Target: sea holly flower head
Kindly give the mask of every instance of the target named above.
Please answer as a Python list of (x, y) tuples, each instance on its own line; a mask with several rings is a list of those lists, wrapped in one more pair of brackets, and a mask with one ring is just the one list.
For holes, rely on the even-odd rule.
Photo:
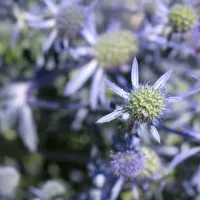
[(165, 111), (167, 107), (166, 96), (165, 91), (160, 89), (156, 89), (153, 87), (149, 85), (142, 85), (130, 92), (130, 98), (128, 99), (128, 103), (125, 107), (127, 110), (132, 116), (134, 120), (142, 123), (156, 121), (163, 116)]
[(59, 9), (56, 18), (56, 26), (58, 33), (58, 35), (62, 36), (73, 37), (80, 31), (84, 24), (86, 19), (84, 14), (81, 10), (81, 8), (80, 6), (70, 5), (70, 6), (63, 8)]
[(131, 76), (132, 84), (133, 88), (130, 93), (126, 92), (108, 80), (104, 80), (110, 88), (120, 96), (124, 98), (126, 102), (124, 105), (113, 112), (103, 117), (96, 122), (99, 123), (103, 123), (108, 122), (126, 113), (129, 114), (134, 125), (140, 125), (148, 123), (151, 127), (150, 128), (152, 134), (156, 140), (160, 143), (160, 138), (157, 130), (154, 125), (156, 125), (159, 121), (163, 119), (166, 112), (169, 106), (169, 101), (172, 99), (181, 99), (178, 97), (168, 97), (163, 87), (168, 80), (171, 75), (172, 69), (160, 77), (154, 85), (147, 84), (147, 85), (139, 85), (139, 79), (138, 64), (136, 59), (134, 59), (132, 69)]
[(79, 1), (77, 0), (72, 0), (60, 2), (60, 4), (55, 4), (55, 2), (51, 0), (43, 0), (45, 4), (46, 4), (48, 9), (51, 13), (52, 17), (48, 19), (47, 20), (45, 16), (41, 16), (39, 19), (35, 20), (29, 20), (28, 23), (31, 26), (38, 29), (47, 29), (51, 30), (51, 32), (48, 37), (43, 46), (43, 51), (46, 52), (50, 49), (54, 42), (61, 39), (64, 43), (64, 45), (68, 46), (69, 41), (77, 36), (77, 34), (81, 34), (86, 40), (88, 31), (90, 24), (93, 24), (92, 16), (92, 12), (91, 12), (94, 5), (94, 4), (89, 5), (87, 6), (81, 5)]
[(153, 176), (153, 175), (157, 173), (160, 167), (160, 160), (158, 156), (154, 151), (149, 148), (145, 147), (142, 147), (138, 148), (132, 148), (128, 150), (122, 151), (120, 151), (111, 155), (112, 159), (111, 164), (111, 168), (115, 175), (124, 177), (127, 180), (140, 182), (146, 180), (150, 180)]
[(120, 66), (120, 65), (125, 63), (131, 59), (133, 55), (135, 55), (138, 50), (138, 42), (135, 35), (134, 34), (127, 30), (120, 30), (108, 33), (107, 33), (99, 37), (96, 43), (93, 47), (95, 54), (96, 58), (103, 68), (111, 68), (116, 66)]
[(114, 153), (111, 155), (112, 158), (111, 165), (112, 170), (116, 176), (122, 176), (128, 179), (134, 179), (137, 175), (141, 173), (144, 167), (145, 158), (142, 152), (138, 151), (134, 149), (135, 150), (129, 150), (124, 152), (120, 152)]
[[(200, 151), (200, 147), (195, 147), (190, 149), (183, 152), (178, 153), (170, 162), (170, 163), (164, 166), (159, 154), (160, 151), (159, 148), (163, 148), (162, 146), (154, 150), (147, 146), (141, 145), (137, 137), (131, 135), (127, 135), (125, 141), (126, 142), (121, 143), (115, 140), (115, 146), (117, 151), (111, 153), (111, 162), (110, 160), (111, 169), (116, 176), (120, 176), (124, 180), (130, 181), (138, 184), (151, 181), (159, 180), (163, 177), (169, 175), (176, 167), (178, 165), (187, 159), (196, 154)], [(166, 154), (170, 149), (171, 147), (165, 147)]]
[(196, 12), (192, 7), (185, 5), (178, 4), (174, 6), (169, 13), (168, 18), (169, 16), (169, 22), (173, 29), (173, 31), (178, 32), (185, 32), (195, 27), (196, 23), (197, 25), (198, 17)]

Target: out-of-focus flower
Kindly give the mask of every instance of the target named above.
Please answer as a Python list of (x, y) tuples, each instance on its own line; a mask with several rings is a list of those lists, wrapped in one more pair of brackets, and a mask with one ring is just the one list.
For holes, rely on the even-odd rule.
[(9, 197), (10, 196), (14, 195), (15, 190), (19, 183), (20, 177), (20, 175), (18, 171), (14, 168), (10, 166), (0, 166), (0, 195), (7, 196)]
[(148, 147), (140, 144), (140, 139), (131, 135), (127, 135), (124, 142), (120, 143), (116, 140), (114, 144), (117, 150), (116, 152), (112, 152), (111, 155), (111, 168), (114, 174), (121, 177), (125, 180), (130, 181), (137, 184), (144, 183), (144, 181), (148, 181), (155, 180), (155, 175), (161, 173), (162, 164), (158, 154), (155, 151)]
[(138, 42), (135, 36), (135, 35), (128, 31), (122, 30), (119, 31), (111, 32), (103, 35), (99, 37), (96, 43), (93, 47), (95, 55), (96, 58), (100, 65), (105, 68), (111, 68), (117, 66), (119, 66), (129, 61), (132, 56), (135, 55), (138, 49)]
[(67, 189), (66, 187), (61, 181), (57, 180), (47, 180), (39, 189), (37, 188), (31, 188), (32, 193), (36, 195), (40, 199), (54, 199), (61, 200), (67, 196), (65, 196), (67, 193)]
[(11, 37), (10, 44), (12, 48), (15, 47), (15, 46), (20, 35), (23, 31), (27, 31), (28, 29), (27, 22), (30, 21), (34, 22), (39, 20), (40, 18), (40, 17), (28, 11), (26, 11), (21, 8), (17, 5), (15, 4), (13, 7), (13, 15), (15, 16), (16, 20), (15, 24), (13, 24), (13, 28)]
[(193, 28), (197, 23), (198, 17), (196, 12), (192, 7), (185, 5), (177, 4), (170, 10), (169, 15), (169, 22), (173, 29), (173, 31), (178, 32), (185, 32)]
[(104, 95), (105, 92), (103, 80), (103, 77), (107, 70), (112, 70), (116, 68), (119, 68), (125, 64), (137, 53), (138, 49), (138, 42), (136, 36), (128, 30), (117, 30), (115, 31), (111, 31), (107, 33), (103, 34), (103, 35), (96, 39), (95, 43), (92, 44), (92, 48), (88, 49), (83, 47), (83, 48), (75, 50), (75, 54), (81, 51), (86, 52), (86, 56), (90, 52), (94, 58), (87, 64), (80, 69), (77, 73), (67, 84), (65, 88), (65, 94), (68, 96), (75, 94), (89, 78), (93, 73), (94, 75), (90, 91), (90, 104), (92, 109), (96, 109), (98, 100), (99, 98), (103, 105), (105, 103), (105, 99)]
[(94, 5), (91, 5), (87, 7), (85, 7), (79, 4), (77, 0), (71, 0), (60, 3), (60, 5), (56, 5), (53, 1), (49, 0), (44, 0), (44, 4), (45, 3), (52, 14), (52, 19), (43, 20), (43, 19), (36, 21), (29, 21), (29, 25), (36, 28), (41, 29), (52, 29), (52, 30), (48, 38), (45, 42), (43, 48), (44, 52), (47, 52), (57, 37), (61, 38), (64, 42), (64, 43), (68, 45), (69, 40), (75, 38), (75, 35), (76, 37), (78, 33), (81, 33), (84, 37), (88, 35), (89, 31), (88, 32), (88, 27), (90, 27), (93, 22), (92, 17), (89, 17), (92, 15), (90, 11), (93, 6)]
[(49, 180), (51, 181), (48, 181), (42, 185), (41, 190), (44, 195), (45, 198), (49, 199), (59, 195), (65, 195), (66, 193), (66, 189), (64, 185), (59, 181), (53, 180)]
[(160, 160), (157, 154), (149, 148), (145, 147), (141, 147), (143, 148), (138, 148), (127, 150), (123, 152), (118, 152), (111, 155), (112, 159), (111, 163), (111, 167), (115, 175), (124, 177), (126, 180), (130, 180), (136, 182), (138, 182), (146, 180), (151, 179), (154, 174), (159, 171), (160, 165)]
[[(196, 42), (197, 40), (194, 35), (194, 31), (199, 32), (198, 27), (199, 23), (199, 19), (196, 6), (191, 2), (187, 2), (180, 4), (174, 3), (174, 2), (169, 5), (167, 3), (160, 0), (156, 0), (162, 9), (156, 9), (155, 17), (152, 14), (152, 18), (158, 18), (152, 21), (148, 21), (143, 28), (140, 33), (141, 40), (144, 40), (143, 44), (143, 48), (148, 49), (151, 47), (151, 51), (153, 50), (159, 58), (162, 54), (158, 50), (159, 48), (163, 49), (160, 51), (165, 53), (163, 54), (175, 58), (177, 58), (177, 54), (183, 57), (185, 54), (194, 56), (192, 57), (197, 57), (196, 49), (191, 46), (186, 43), (188, 43), (187, 38), (187, 34), (190, 34), (192, 38), (194, 37)], [(163, 12), (160, 11), (163, 10)]]
[(1, 132), (5, 132), (7, 131), (15, 125), (18, 124), (18, 132), (25, 146), (32, 152), (36, 151), (37, 150), (38, 140), (38, 136), (37, 136), (35, 123), (33, 117), (32, 111), (28, 103), (28, 93), (30, 86), (30, 82), (22, 82), (20, 83), (11, 83), (4, 86), (0, 91), (0, 99), (1, 115), (0, 117), (2, 122), (1, 125)]
[[(166, 147), (161, 146), (157, 149), (152, 149), (149, 147), (140, 144), (140, 140), (132, 135), (128, 135), (125, 139), (125, 142), (121, 144), (117, 141), (115, 145), (117, 152), (111, 154), (111, 168), (114, 173), (118, 178), (112, 188), (111, 193), (110, 199), (116, 199), (127, 181), (132, 183), (132, 193), (135, 199), (139, 199), (139, 191), (141, 189), (145, 191), (150, 186), (152, 181), (156, 182), (160, 185), (157, 187), (162, 188), (166, 185), (161, 181), (172, 172), (179, 164), (184, 163), (185, 160), (199, 153), (200, 149), (199, 147), (195, 147), (188, 149), (183, 148), (183, 150), (179, 152), (176, 152), (172, 160), (167, 164), (166, 160), (161, 158), (162, 154), (157, 150), (160, 148), (165, 148), (165, 154), (167, 154), (171, 147), (170, 146)], [(158, 192), (158, 190), (155, 191)]]
[[(155, 7), (155, 15), (160, 16), (162, 19), (160, 23), (157, 19), (157, 23), (157, 24), (161, 24), (163, 23), (166, 27), (167, 23), (172, 28), (172, 32), (184, 32), (188, 31), (192, 29), (197, 25), (198, 19), (197, 11), (193, 7), (192, 2), (190, 3), (183, 3), (177, 4), (176, 2), (173, 4), (167, 5), (167, 3), (163, 1), (159, 0), (153, 0), (156, 6)], [(154, 24), (155, 26), (156, 24), (156, 23)], [(151, 6), (153, 5), (152, 3)]]
[(81, 29), (86, 20), (84, 14), (80, 8), (76, 6), (72, 6), (72, 5), (65, 8), (61, 8), (58, 12), (57, 16), (56, 17), (56, 26), (58, 33), (61, 37), (66, 36), (67, 38), (74, 37)]
[(168, 80), (171, 75), (172, 71), (171, 70), (166, 73), (158, 79), (156, 83), (152, 86), (148, 84), (144, 85), (139, 85), (139, 79), (138, 64), (136, 59), (134, 59), (132, 67), (131, 78), (133, 88), (130, 93), (126, 92), (108, 80), (105, 80), (108, 86), (117, 94), (126, 100), (126, 104), (118, 108), (113, 112), (99, 119), (96, 123), (103, 123), (108, 122), (124, 114), (129, 114), (131, 119), (136, 126), (140, 126), (147, 123), (150, 124), (150, 129), (153, 136), (160, 144), (160, 138), (157, 130), (155, 127), (156, 124), (163, 119), (166, 113), (169, 106), (169, 102), (174, 99), (181, 99), (178, 97), (168, 97), (163, 87)]

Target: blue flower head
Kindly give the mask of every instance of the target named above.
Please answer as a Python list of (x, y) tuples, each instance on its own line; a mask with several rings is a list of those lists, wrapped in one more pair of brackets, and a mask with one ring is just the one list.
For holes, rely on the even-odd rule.
[[(185, 160), (196, 154), (200, 151), (200, 147), (195, 147), (183, 152), (178, 153), (171, 161), (168, 165), (166, 162), (164, 166), (157, 152), (146, 146), (140, 144), (138, 138), (132, 135), (128, 135), (123, 143), (120, 143), (116, 137), (115, 140), (115, 146), (118, 151), (111, 154), (111, 169), (117, 177), (118, 175), (125, 180), (128, 180), (133, 182), (142, 183), (145, 181), (149, 181), (158, 180), (165, 176), (169, 175), (177, 166)], [(165, 151), (168, 151), (165, 146)]]
[(124, 177), (127, 180), (140, 182), (146, 180), (150, 180), (153, 175), (159, 170), (160, 166), (160, 160), (156, 153), (150, 149), (146, 147), (142, 147), (138, 148), (133, 148), (128, 150), (122, 151), (120, 151), (111, 155), (112, 159), (111, 163), (111, 167), (115, 175)]
[(55, 4), (55, 2), (51, 0), (43, 0), (45, 4), (46, 4), (49, 11), (51, 12), (52, 16), (50, 19), (46, 19), (44, 16), (40, 16), (39, 19), (33, 19), (28, 21), (28, 24), (32, 27), (39, 29), (48, 29), (52, 30), (46, 41), (44, 42), (43, 49), (44, 52), (47, 52), (53, 44), (57, 39), (62, 39), (62, 40), (67, 47), (69, 41), (74, 38), (80, 33), (81, 34), (85, 37), (85, 32), (88, 32), (88, 22), (91, 17), (91, 13), (90, 12), (93, 5), (85, 6), (79, 5), (78, 1), (74, 0), (64, 1), (59, 4)]
[(138, 64), (136, 59), (134, 59), (132, 68), (131, 77), (133, 89), (129, 93), (120, 88), (108, 80), (105, 80), (108, 86), (115, 92), (120, 96), (124, 98), (126, 103), (121, 107), (120, 107), (113, 112), (103, 117), (96, 122), (99, 123), (103, 123), (108, 122), (124, 114), (128, 114), (133, 122), (134, 125), (150, 124), (150, 129), (152, 134), (156, 140), (160, 143), (160, 138), (157, 130), (155, 126), (164, 116), (169, 106), (170, 100), (175, 99), (181, 99), (178, 97), (167, 97), (164, 87), (165, 84), (168, 80), (171, 75), (172, 69), (159, 78), (154, 85), (147, 84), (147, 85), (139, 85), (139, 79)]
[(58, 33), (60, 36), (75, 37), (76, 34), (80, 31), (84, 24), (86, 19), (84, 13), (81, 11), (81, 7), (80, 6), (70, 5), (70, 6), (62, 8), (59, 9), (56, 18), (56, 26)]

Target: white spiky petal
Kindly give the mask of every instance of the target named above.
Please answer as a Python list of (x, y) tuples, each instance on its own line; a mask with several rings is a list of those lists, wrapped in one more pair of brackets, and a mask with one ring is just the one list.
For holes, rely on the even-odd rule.
[(98, 101), (98, 99), (100, 95), (101, 87), (101, 83), (103, 80), (103, 68), (99, 67), (93, 78), (90, 92), (90, 101), (91, 109), (94, 109), (92, 110), (96, 109)]
[(160, 137), (158, 132), (156, 128), (154, 127), (156, 126), (151, 126), (150, 130), (152, 134), (152, 135), (156, 140), (156, 142), (157, 140), (160, 145), (161, 141), (160, 143)]
[(46, 5), (47, 5), (49, 9), (53, 14), (57, 14), (58, 9), (57, 8), (53, 1), (51, 0), (43, 0)]
[(68, 96), (69, 96), (77, 92), (82, 86), (89, 78), (93, 73), (97, 67), (97, 61), (95, 60), (93, 60), (91, 61), (81, 68), (78, 72), (67, 84), (65, 88), (65, 95)]
[(159, 89), (163, 87), (166, 83), (170, 77), (172, 72), (172, 70), (171, 70), (167, 72), (159, 78), (153, 86), (155, 89)]
[(110, 113), (111, 114), (106, 115), (98, 120), (96, 123), (102, 123), (109, 122), (115, 119), (123, 114), (122, 110), (116, 110)]
[(112, 90), (117, 94), (123, 98), (125, 99), (129, 99), (129, 97), (128, 93), (124, 91), (124, 90), (120, 88), (116, 85), (107, 79), (104, 79), (105, 82), (110, 88)]
[(132, 65), (131, 78), (132, 84), (134, 88), (138, 88), (139, 86), (139, 74), (138, 67), (138, 63), (136, 58), (135, 57)]

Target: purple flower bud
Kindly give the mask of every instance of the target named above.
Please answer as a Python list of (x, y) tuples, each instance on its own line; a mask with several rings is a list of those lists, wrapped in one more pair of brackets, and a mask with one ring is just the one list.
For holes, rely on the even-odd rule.
[(160, 160), (156, 153), (150, 149), (146, 147), (144, 147), (140, 149), (134, 149), (121, 152), (114, 153), (111, 155), (112, 159), (111, 163), (111, 167), (115, 175), (124, 177), (126, 180), (135, 181), (140, 181), (147, 180), (151, 179), (154, 174), (159, 170), (160, 166)]

